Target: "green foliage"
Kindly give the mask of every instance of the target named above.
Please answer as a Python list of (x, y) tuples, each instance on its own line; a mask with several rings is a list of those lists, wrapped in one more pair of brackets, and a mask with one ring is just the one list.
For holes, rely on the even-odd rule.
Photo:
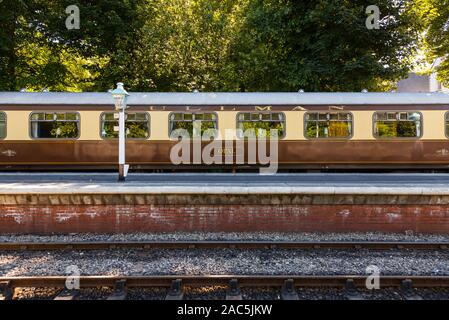
[[(208, 135), (216, 135), (216, 132), (213, 133), (212, 131), (216, 130), (216, 122), (212, 121), (177, 121), (175, 122), (171, 122), (171, 126), (170, 131), (172, 132), (176, 130), (185, 130), (188, 134), (188, 138), (193, 138), (191, 137), (197, 138), (202, 137), (207, 138)], [(177, 131), (180, 132), (182, 131)]]
[(245, 132), (250, 137), (270, 137), (272, 134), (271, 130), (276, 130), (277, 135), (279, 138), (284, 136), (284, 128), (283, 123), (279, 122), (259, 121), (253, 121), (249, 122), (240, 122), (240, 128), (245, 136)]
[(29, 29), (24, 21), (21, 17), (27, 10), (26, 2), (21, 0), (4, 0), (0, 2), (0, 63), (0, 90), (17, 90), (17, 83), (16, 70), (21, 62), (16, 52), (18, 46), (22, 44), (28, 36)]
[(240, 90), (289, 91), (296, 91), (300, 88), (310, 91), (359, 91), (364, 88), (371, 90), (382, 90), (384, 81), (390, 82), (395, 81), (406, 75), (410, 65), (408, 58), (414, 51), (414, 41), (417, 35), (413, 25), (413, 19), (408, 15), (399, 13), (406, 8), (406, 1), (401, 1), (397, 7), (391, 0), (376, 1), (382, 15), (394, 17), (379, 30), (368, 30), (365, 25), (366, 18), (365, 9), (371, 3), (359, 0), (306, 1), (280, 0), (257, 0), (250, 1), (242, 30), (239, 34), (240, 39), (232, 50), (237, 70), (243, 74), (238, 85), (234, 89)]
[(351, 130), (351, 123), (346, 121), (308, 121), (306, 127), (306, 136), (309, 138), (346, 138), (350, 137), (352, 133)]
[(449, 54), (449, 0), (414, 0), (413, 13), (426, 31), (424, 35), (424, 48), (428, 59), (432, 64), (437, 58), (442, 58), (441, 64), (435, 69), (438, 73), (438, 78), (444, 85), (449, 86), (449, 60), (445, 59)]
[[(148, 123), (146, 122), (135, 122), (125, 121), (125, 130), (126, 138), (137, 139), (145, 139), (149, 136)], [(119, 132), (114, 130), (114, 127), (118, 127), (118, 121), (114, 122), (107, 122), (103, 124), (103, 130), (102, 138), (118, 138)]]
[(73, 122), (53, 122), (52, 124), (52, 128), (50, 132), (51, 137), (54, 138), (77, 138), (79, 133), (78, 127), (77, 123)]
[[(132, 52), (134, 45), (133, 38), (139, 27), (134, 22), (142, 24), (142, 19), (135, 19), (138, 13), (137, 6), (138, 1), (129, 1), (109, 0), (94, 2), (86, 0), (78, 1), (59, 0), (55, 1), (42, 0), (19, 1), (15, 0), (2, 0), (0, 4), (0, 16), (2, 24), (0, 31), (0, 90), (18, 90), (23, 87), (32, 90), (41, 90), (45, 88), (56, 91), (65, 91), (104, 90), (110, 87), (110, 83), (122, 79), (127, 80), (122, 64), (135, 62)], [(65, 11), (67, 6), (77, 4), (82, 12), (80, 30), (68, 30), (65, 25), (67, 15)], [(125, 60), (117, 62), (123, 56)]]
[(125, 125), (126, 131), (126, 137), (129, 138), (147, 138), (149, 135), (147, 123), (137, 122), (129, 122)]
[[(0, 90), (9, 90), (14, 91), (24, 88), (30, 91), (39, 91), (47, 88), (53, 91), (82, 91), (92, 89), (94, 79), (100, 74), (92, 66), (102, 66), (105, 59), (101, 59), (94, 55), (84, 56), (68, 45), (64, 45), (60, 40), (45, 34), (45, 25), (48, 11), (42, 10), (39, 6), (40, 1), (30, 1), (4, 0), (0, 3), (0, 16), (1, 20), (0, 37)], [(65, 24), (65, 17), (60, 14), (66, 12), (64, 8), (59, 14), (59, 19)], [(51, 4), (57, 3), (52, 1), (44, 2), (51, 8)]]
[[(38, 42), (25, 42), (17, 52), (21, 62), (16, 70), (17, 79), (15, 84), (19, 88), (25, 88), (30, 91), (39, 91), (46, 88), (52, 91), (70, 91), (74, 92), (90, 90), (94, 85), (94, 79), (100, 74), (91, 69), (91, 65), (101, 64), (104, 59), (91, 58), (87, 59), (75, 52), (68, 49), (63, 49), (56, 51), (49, 46)], [(35, 39), (40, 40), (41, 35), (37, 35)]]
[[(80, 0), (2, 0), (0, 4), (1, 29), (0, 34), (0, 90), (17, 90), (23, 87), (33, 90), (40, 90), (46, 87), (54, 91), (105, 91), (119, 81), (123, 81), (131, 91), (189, 91), (196, 89), (203, 91), (296, 91), (301, 88), (310, 91), (359, 91), (364, 88), (371, 90), (387, 90), (393, 82), (406, 75), (416, 43), (417, 31), (423, 26), (420, 19), (415, 19), (409, 13), (411, 0), (376, 0), (383, 16), (390, 16), (389, 22), (379, 30), (369, 30), (365, 27), (367, 0), (329, 0), (307, 1), (279, 0), (106, 0), (102, 1)], [(81, 13), (80, 30), (67, 30), (65, 23), (67, 16), (65, 10), (68, 5), (78, 5)], [(413, 0), (433, 3), (437, 0)]]
[[(101, 63), (91, 63), (89, 70), (97, 74), (94, 78), (94, 83), (91, 90), (104, 91), (112, 87), (118, 82), (124, 82), (132, 91), (151, 91), (157, 89), (151, 86), (153, 73), (148, 74), (147, 69), (154, 65), (153, 61), (144, 61), (146, 47), (144, 26), (151, 21), (152, 17), (148, 13), (155, 4), (146, 0), (108, 0), (100, 1), (80, 0), (76, 1), (70, 0), (51, 1), (51, 6), (47, 6), (48, 0), (39, 0), (39, 10), (46, 12), (45, 17), (46, 24), (43, 30), (47, 37), (58, 40), (58, 42), (87, 58), (96, 57), (102, 58)], [(67, 30), (65, 26), (65, 15), (61, 20), (61, 14), (67, 6), (74, 4), (79, 7), (81, 15), (80, 30)], [(160, 6), (162, 10), (166, 9), (167, 5), (161, 2)], [(157, 69), (152, 71), (162, 71)]]
[(401, 137), (408, 138), (412, 138), (417, 137), (417, 124), (412, 121), (402, 121), (398, 122), (386, 121), (377, 121), (376, 124), (376, 129), (378, 137), (387, 138)]
[(76, 122), (54, 121), (43, 121), (41, 122), (32, 122), (32, 130), (33, 138), (77, 138), (79, 134), (79, 127)]
[(187, 1), (181, 0), (148, 0), (143, 12), (146, 18), (146, 22), (141, 32), (141, 47), (137, 54), (140, 62), (133, 74), (140, 78), (135, 90), (180, 91), (191, 91), (196, 88), (202, 91), (215, 91), (224, 89), (224, 83), (230, 80), (225, 73), (229, 60), (230, 45), (238, 31), (237, 25), (237, 19), (242, 6), (242, 0), (224, 0), (220, 1), (200, 0)]

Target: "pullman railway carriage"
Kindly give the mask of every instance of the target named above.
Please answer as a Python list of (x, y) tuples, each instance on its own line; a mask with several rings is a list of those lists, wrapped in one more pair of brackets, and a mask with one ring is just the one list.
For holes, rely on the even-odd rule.
[[(253, 168), (259, 165), (248, 163), (236, 163), (235, 156), (238, 141), (242, 138), (239, 132), (252, 128), (255, 135), (262, 134), (260, 129), (277, 129), (278, 139), (278, 169), (308, 170), (337, 169), (449, 169), (449, 94), (440, 93), (131, 93), (128, 102), (126, 129), (127, 135), (126, 160), (133, 169), (169, 170), (190, 169), (220, 170), (225, 169), (235, 170)], [(0, 169), (19, 169), (116, 168), (118, 155), (117, 131), (118, 119), (110, 93), (43, 93), (5, 92), (0, 94)], [(231, 163), (216, 165), (207, 165), (201, 163), (174, 165), (170, 159), (170, 150), (179, 141), (170, 138), (172, 131), (179, 129), (184, 129), (195, 135), (195, 123), (201, 123), (201, 130), (216, 130), (219, 135), (215, 141), (221, 141), (223, 147), (213, 151), (224, 157), (231, 158)], [(226, 136), (226, 129), (238, 129), (233, 136)], [(203, 148), (211, 141), (204, 139), (201, 143)], [(243, 147), (251, 137), (243, 139)]]

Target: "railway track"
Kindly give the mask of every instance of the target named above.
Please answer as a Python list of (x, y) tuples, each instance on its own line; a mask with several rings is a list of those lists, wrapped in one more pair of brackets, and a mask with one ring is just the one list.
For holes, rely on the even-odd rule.
[[(341, 275), (333, 276), (270, 275), (204, 275), (200, 276), (186, 275), (164, 275), (160, 276), (129, 276), (125, 277), (109, 276), (79, 276), (79, 289), (109, 287), (115, 289), (108, 299), (115, 300), (126, 299), (127, 288), (149, 288), (164, 287), (168, 288), (166, 300), (182, 300), (184, 295), (183, 287), (207, 287), (214, 286), (227, 287), (226, 300), (238, 300), (242, 298), (240, 288), (247, 287), (280, 287), (282, 299), (293, 300), (299, 299), (295, 288), (343, 288), (348, 299), (363, 299), (357, 290), (366, 287), (366, 276)], [(23, 288), (27, 287), (38, 288), (58, 288), (63, 290), (55, 299), (71, 300), (76, 298), (78, 290), (66, 290), (66, 282), (71, 278), (60, 276), (41, 276), (39, 277), (0, 277), (0, 292), (4, 299), (11, 299), (15, 288)], [(379, 288), (399, 288), (411, 299), (420, 299), (413, 291), (413, 288), (449, 288), (449, 276), (412, 276), (403, 275), (399, 276), (380, 276)]]
[[(109, 287), (114, 289), (110, 299), (115, 300), (126, 299), (128, 288), (151, 288), (162, 287), (169, 288), (166, 299), (173, 300), (181, 300), (184, 295), (183, 287), (209, 287), (214, 286), (227, 287), (226, 298), (233, 300), (242, 299), (240, 287), (279, 287), (283, 299), (294, 300), (298, 298), (295, 288), (344, 288), (348, 299), (363, 299), (357, 291), (358, 287), (365, 287), (367, 276), (344, 275), (334, 276), (268, 275), (217, 275), (201, 276), (171, 275), (169, 276), (137, 276), (125, 277), (103, 276), (83, 276), (76, 278), (80, 285), (80, 289)], [(449, 250), (449, 242), (354, 242), (350, 241), (340, 242), (298, 242), (240, 241), (154, 241), (152, 242), (77, 242), (69, 243), (65, 242), (29, 243), (0, 243), (0, 251), (40, 251), (63, 250), (102, 250), (125, 249), (274, 249), (301, 249), (305, 250), (322, 249), (360, 249), (383, 250), (399, 249), (410, 250)], [(14, 295), (14, 288), (58, 288), (62, 291), (55, 299), (71, 300), (77, 297), (79, 290), (65, 290), (68, 277), (63, 276), (52, 276), (50, 277), (0, 277), (0, 296), (10, 300)], [(414, 299), (418, 298), (411, 288), (449, 288), (449, 276), (432, 277), (428, 276), (381, 276), (380, 281), (381, 288), (392, 287), (407, 292), (405, 296)]]
[(16, 243), (0, 243), (0, 251), (20, 251), (24, 250), (29, 251), (74, 250), (100, 250), (123, 249), (361, 249), (384, 250), (399, 249), (422, 250), (449, 250), (449, 242), (366, 242), (362, 241), (356, 242), (349, 241), (339, 242), (281, 242), (259, 241), (160, 241), (152, 242), (56, 242), (28, 243), (24, 242)]

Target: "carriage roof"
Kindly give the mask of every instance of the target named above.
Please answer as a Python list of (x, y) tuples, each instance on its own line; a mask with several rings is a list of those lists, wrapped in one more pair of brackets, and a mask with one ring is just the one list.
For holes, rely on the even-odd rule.
[[(212, 92), (196, 93), (167, 93), (151, 92), (145, 93), (131, 92), (127, 104), (131, 106), (154, 105), (179, 106), (194, 105), (312, 105), (436, 105), (449, 104), (449, 94), (445, 93), (299, 93), (284, 93), (280, 92), (272, 93), (216, 93)], [(0, 92), (0, 105), (81, 105), (91, 105), (110, 106), (114, 104), (110, 93), (77, 93), (55, 92), (40, 92), (36, 93), (26, 92)]]

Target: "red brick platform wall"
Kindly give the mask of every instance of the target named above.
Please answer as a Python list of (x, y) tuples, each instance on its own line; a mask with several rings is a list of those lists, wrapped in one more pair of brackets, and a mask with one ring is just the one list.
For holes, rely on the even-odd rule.
[(400, 232), (412, 231), (419, 233), (449, 233), (449, 205), (421, 204), (394, 205), (390, 204), (275, 204), (199, 204), (191, 205), (145, 204), (141, 205), (121, 204), (93, 204), (89, 205), (79, 204), (46, 204), (42, 205), (36, 204), (4, 204), (0, 205), (0, 233), (34, 234), (83, 233), (89, 232), (102, 233), (157, 232), (174, 232), (178, 231), (191, 232), (199, 231), (210, 232), (249, 232), (253, 231), (282, 232)]

